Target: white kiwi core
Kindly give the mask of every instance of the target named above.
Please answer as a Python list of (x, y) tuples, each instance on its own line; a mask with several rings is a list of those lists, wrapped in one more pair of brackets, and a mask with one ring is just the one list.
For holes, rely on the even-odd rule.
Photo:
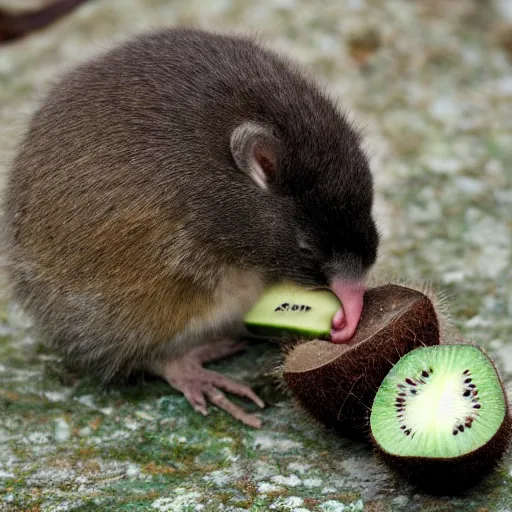
[(471, 452), (486, 444), (498, 431), (506, 415), (506, 400), (500, 380), (492, 363), (480, 349), (471, 345), (442, 345), (419, 348), (405, 355), (392, 369), (381, 384), (373, 403), (370, 420), (370, 425), (374, 439), (384, 451), (394, 455), (414, 457), (441, 458), (457, 457)]

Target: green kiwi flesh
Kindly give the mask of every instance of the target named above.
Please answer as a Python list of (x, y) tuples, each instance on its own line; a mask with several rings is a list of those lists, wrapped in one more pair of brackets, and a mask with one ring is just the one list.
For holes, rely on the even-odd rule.
[(308, 290), (292, 284), (285, 283), (272, 286), (265, 290), (261, 298), (247, 314), (244, 319), (245, 326), (249, 332), (256, 335), (278, 337), (289, 335), (298, 335), (309, 338), (329, 338), (333, 317), (342, 305), (336, 296), (328, 290)]
[(373, 403), (370, 418), (370, 426), (374, 444), (387, 461), (410, 478), (417, 484), (432, 492), (449, 493), (469, 487), (480, 480), (496, 465), (508, 446), (512, 435), (512, 424), (507, 397), (499, 375), (493, 363), (481, 349), (472, 344), (423, 347), (409, 352), (392, 368), (379, 387)]
[(392, 284), (366, 290), (364, 297), (362, 316), (354, 337), (346, 344), (337, 344), (316, 339), (298, 343), (286, 354), (283, 369), (283, 380), (301, 408), (314, 418), (342, 435), (359, 438), (368, 436), (369, 410), (379, 386), (394, 364), (406, 353), (416, 348), (439, 343), (439, 326), (436, 311), (430, 299), (420, 291)]

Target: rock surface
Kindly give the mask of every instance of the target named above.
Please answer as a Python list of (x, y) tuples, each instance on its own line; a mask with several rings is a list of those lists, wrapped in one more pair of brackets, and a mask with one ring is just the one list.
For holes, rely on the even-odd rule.
[[(512, 375), (512, 21), (510, 3), (505, 0), (424, 0), (418, 3), (407, 0), (348, 0), (344, 2), (197, 0), (94, 0), (49, 29), (0, 49), (0, 174), (2, 183), (27, 119), (54, 78), (63, 70), (137, 31), (165, 25), (192, 24), (209, 28), (258, 31), (264, 38), (308, 66), (328, 84), (364, 130), (375, 176), (378, 198), (376, 206), (383, 242), (376, 278), (420, 284), (426, 282), (443, 295), (453, 322), (465, 337), (487, 348), (510, 386)], [(421, 494), (376, 462), (367, 446), (332, 436), (300, 414), (271, 374), (280, 357), (277, 347), (257, 344), (246, 354), (216, 365), (228, 374), (250, 383), (267, 402), (261, 431), (250, 431), (216, 410), (205, 419), (192, 412), (183, 398), (158, 380), (104, 390), (90, 379), (76, 379), (63, 371), (56, 356), (43, 348), (2, 284), (0, 326), (0, 510), (67, 511), (111, 510), (186, 511), (282, 511), (357, 512), (444, 511), (512, 512), (512, 458), (484, 484), (462, 496), (436, 498)]]

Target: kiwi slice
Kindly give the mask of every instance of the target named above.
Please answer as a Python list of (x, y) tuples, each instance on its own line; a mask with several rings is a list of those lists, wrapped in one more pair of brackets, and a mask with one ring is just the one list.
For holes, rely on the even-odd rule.
[(320, 340), (299, 342), (286, 354), (283, 369), (283, 380), (301, 407), (319, 421), (343, 435), (354, 437), (366, 437), (368, 430), (369, 411), (379, 385), (392, 367), (405, 354), (417, 347), (439, 344), (439, 324), (435, 308), (428, 296), (417, 290), (392, 284), (366, 290), (364, 297), (362, 316), (354, 337), (347, 344), (336, 344)]
[(419, 348), (405, 355), (390, 371), (383, 381), (375, 397), (370, 416), (370, 425), (374, 444), (383, 457), (419, 485), (432, 492), (449, 493), (475, 484), (493, 468), (509, 445), (512, 433), (512, 424), (507, 397), (497, 370), (486, 354), (478, 346), (461, 344), (435, 346)]
[(293, 284), (283, 283), (268, 288), (250, 312), (246, 315), (244, 320), (247, 330), (254, 334), (264, 336), (279, 337), (287, 335), (298, 335), (309, 338), (328, 338), (331, 332), (332, 318), (342, 305), (336, 296), (328, 290), (308, 290)]

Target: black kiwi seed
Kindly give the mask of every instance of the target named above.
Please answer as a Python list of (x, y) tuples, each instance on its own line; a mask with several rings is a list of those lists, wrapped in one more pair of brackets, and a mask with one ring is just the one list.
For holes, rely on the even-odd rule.
[(429, 377), (429, 373), (427, 371), (423, 371), (422, 374), (423, 377), (427, 378)]
[(463, 396), (468, 397), (470, 396), (471, 392), (470, 390), (466, 390), (463, 394)]

